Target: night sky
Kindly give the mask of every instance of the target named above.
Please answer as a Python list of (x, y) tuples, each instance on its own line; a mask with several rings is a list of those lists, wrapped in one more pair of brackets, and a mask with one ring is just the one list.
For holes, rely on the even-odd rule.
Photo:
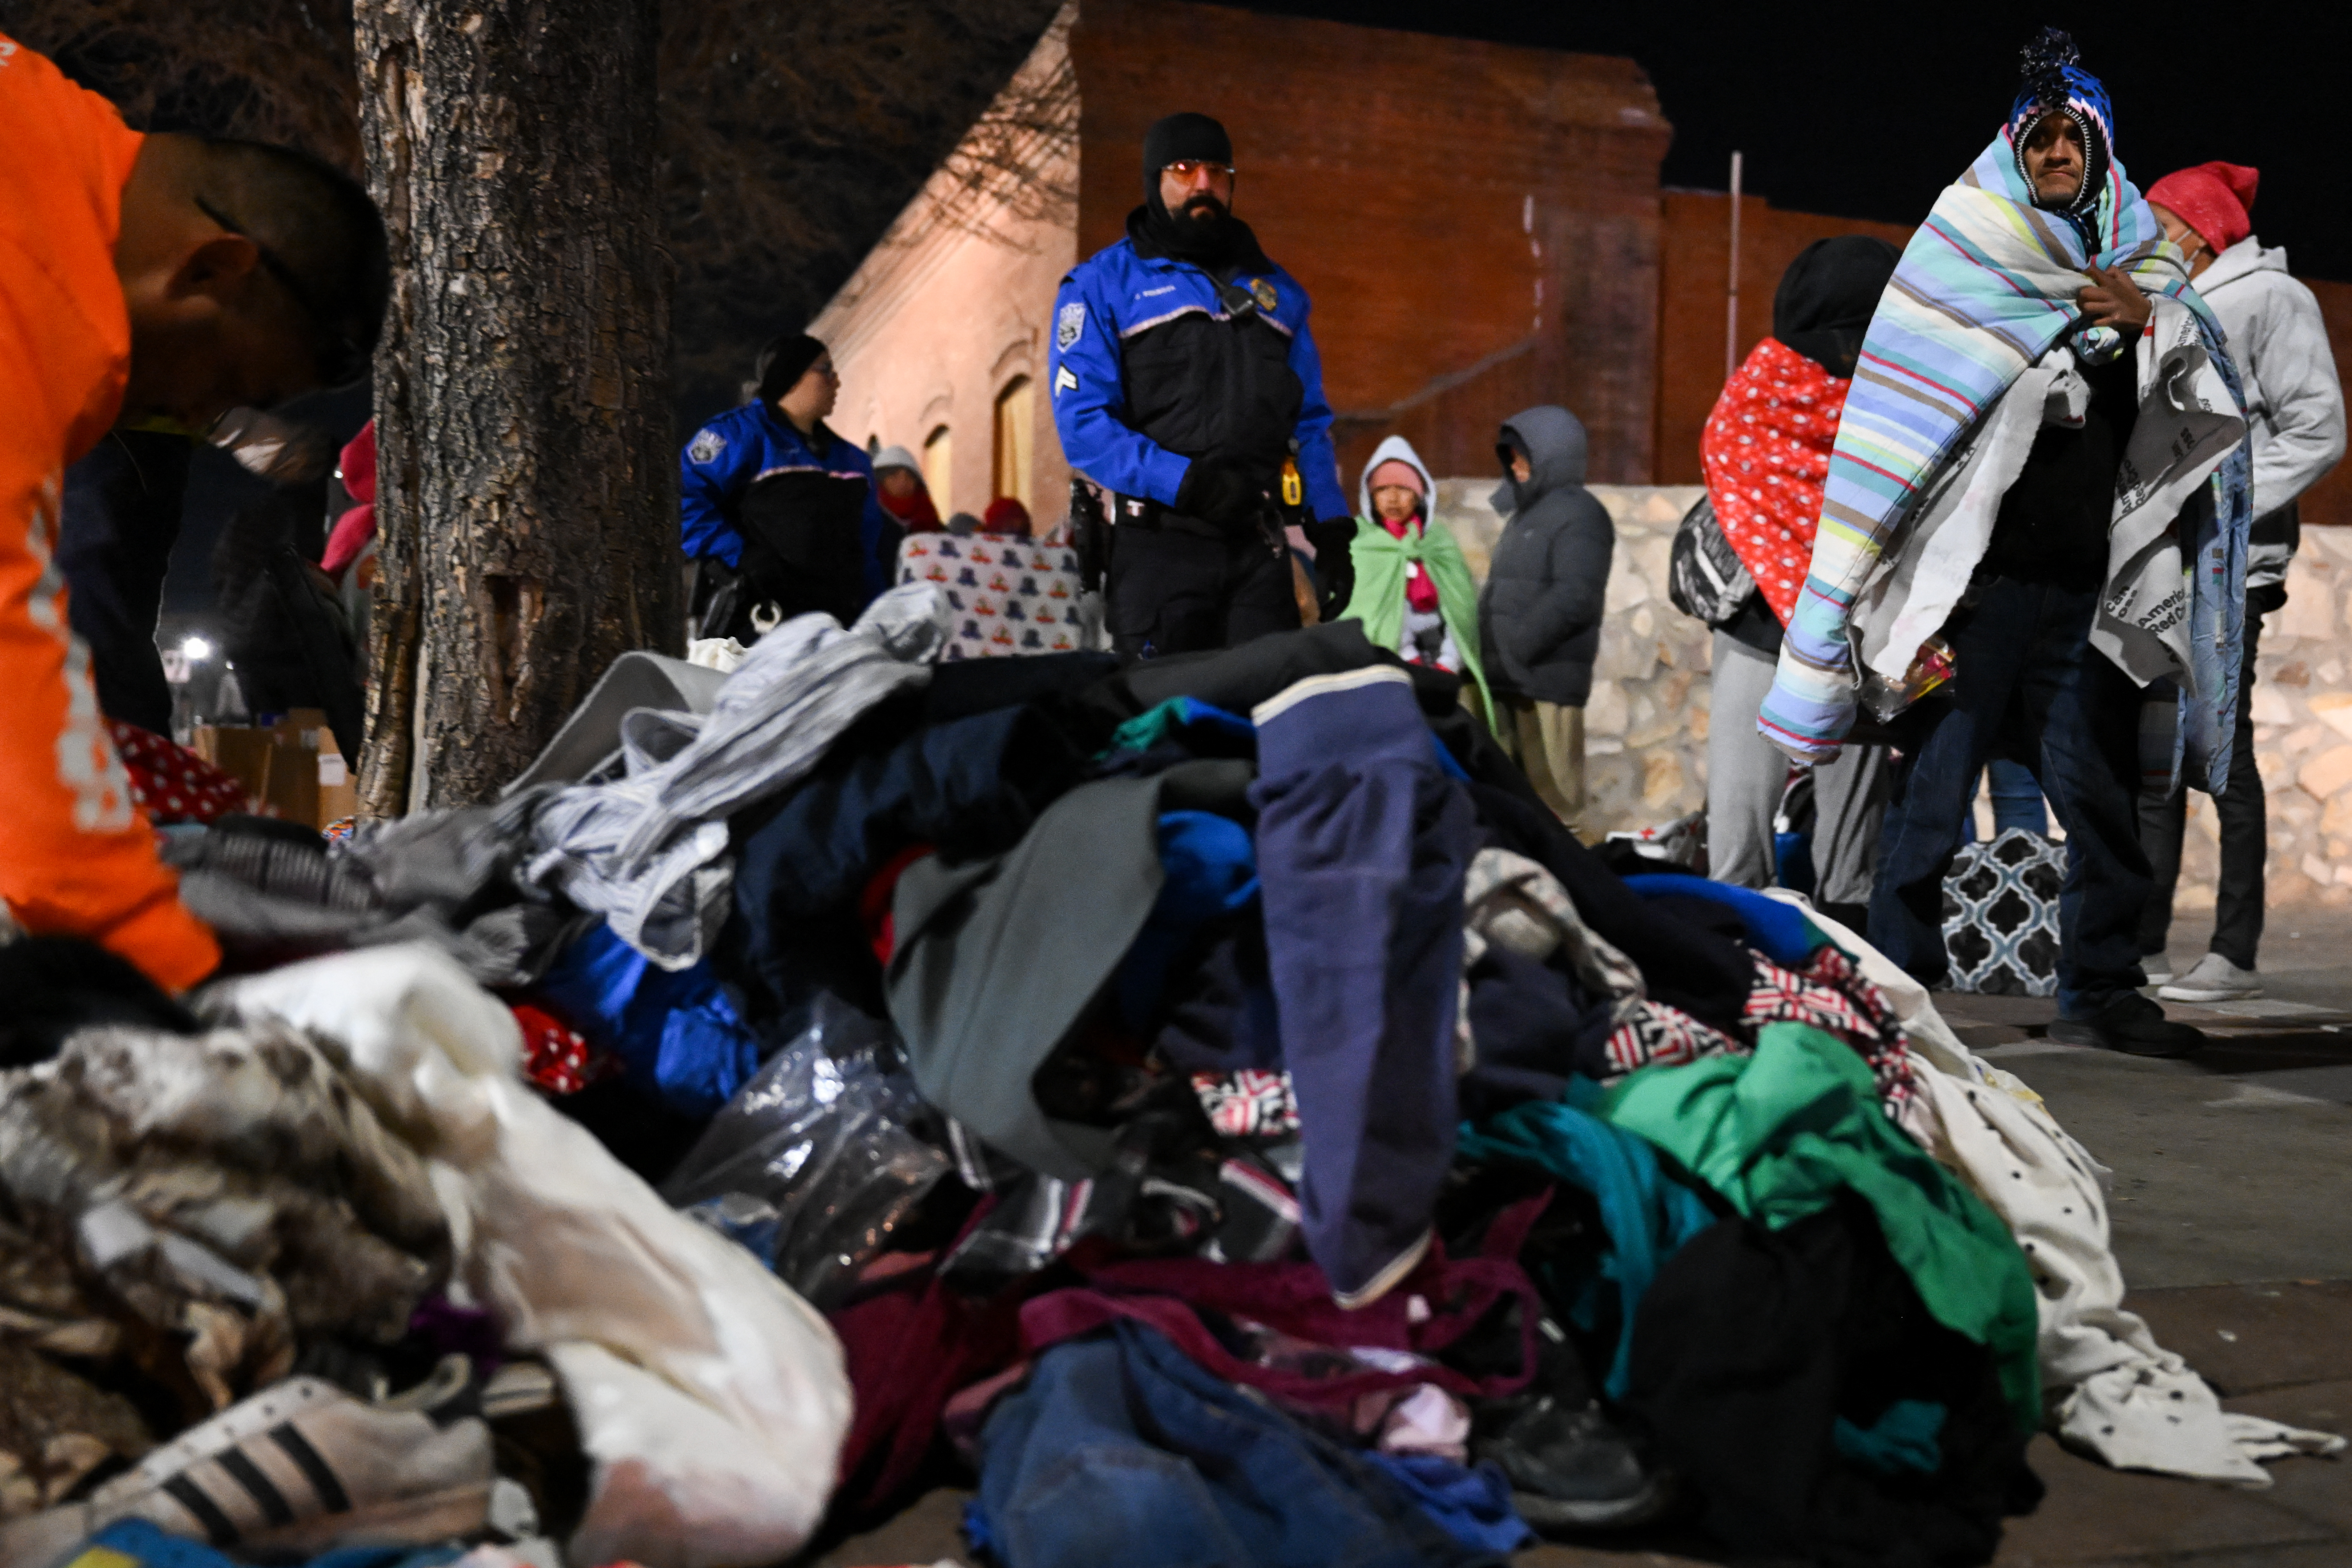
[(2285, 247), (2295, 273), (2352, 282), (2352, 5), (2343, 0), (2208, 0), (2202, 5), (2120, 0), (2099, 5), (1886, 0), (1877, 5), (1769, 0), (1737, 6), (1664, 0), (1540, 4), (1470, 0), (1274, 0), (1244, 8), (1635, 58), (1647, 71), (1676, 133), (1662, 174), (1667, 185), (1724, 190), (1732, 150), (1746, 153), (1745, 188), (1784, 208), (1914, 224), (1998, 129), (2014, 93), (2018, 49), (2043, 24), (2067, 27), (2115, 100), (2119, 159), (2142, 188), (2171, 169), (2216, 158), (2256, 166), (2263, 178), (2252, 217), (2263, 244)]

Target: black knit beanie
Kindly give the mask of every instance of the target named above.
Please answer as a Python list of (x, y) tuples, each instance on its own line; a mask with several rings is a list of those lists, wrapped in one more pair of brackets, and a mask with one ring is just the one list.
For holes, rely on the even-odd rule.
[(781, 335), (770, 341), (761, 350), (754, 366), (760, 402), (771, 405), (791, 390), (828, 347), (804, 331)]
[(1148, 197), (1157, 195), (1159, 174), (1169, 163), (1182, 161), (1198, 161), (1230, 165), (1234, 162), (1231, 139), (1220, 121), (1202, 113), (1185, 111), (1168, 116), (1154, 123), (1146, 133), (1143, 147), (1143, 178)]

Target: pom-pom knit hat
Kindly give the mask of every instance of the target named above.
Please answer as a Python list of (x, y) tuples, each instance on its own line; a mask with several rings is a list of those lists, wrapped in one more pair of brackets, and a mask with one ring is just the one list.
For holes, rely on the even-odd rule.
[(2111, 100), (2103, 84), (2080, 66), (2080, 55), (2070, 35), (2059, 29), (2045, 26), (2021, 54), (2021, 87), (2011, 108), (2008, 128), (2019, 173), (2030, 192), (2033, 185), (2025, 165), (2025, 147), (2034, 128), (2051, 113), (2063, 113), (2074, 121), (2082, 139), (2086, 164), (2084, 177), (2076, 196), (2063, 209), (2069, 216), (2083, 216), (2095, 208), (2114, 164), (2114, 119)]

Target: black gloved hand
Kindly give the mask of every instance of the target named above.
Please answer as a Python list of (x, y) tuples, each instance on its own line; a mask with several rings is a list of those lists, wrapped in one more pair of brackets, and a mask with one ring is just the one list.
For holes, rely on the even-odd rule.
[(1315, 549), (1315, 566), (1321, 591), (1321, 617), (1328, 623), (1345, 610), (1351, 597), (1354, 582), (1351, 545), (1358, 528), (1351, 518), (1326, 519), (1308, 525), (1304, 531)]
[(1188, 468), (1174, 502), (1174, 511), (1230, 530), (1252, 525), (1266, 503), (1266, 487), (1255, 466), (1236, 458), (1213, 456), (1194, 459)]

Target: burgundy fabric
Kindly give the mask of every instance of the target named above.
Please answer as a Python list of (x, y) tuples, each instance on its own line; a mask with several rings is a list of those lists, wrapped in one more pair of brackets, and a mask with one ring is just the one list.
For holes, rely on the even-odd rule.
[(341, 514), (331, 530), (320, 564), (330, 576), (339, 576), (362, 552), (374, 535), (373, 500), (376, 493), (376, 449), (374, 427), (372, 419), (342, 450), (339, 465), (344, 487), (359, 504)]
[(1031, 516), (1026, 507), (1017, 499), (1000, 496), (989, 503), (982, 515), (982, 531), (992, 535), (1028, 537), (1031, 530)]
[(502, 1338), (495, 1319), (482, 1309), (457, 1305), (437, 1292), (421, 1300), (412, 1312), (408, 1333), (429, 1343), (436, 1356), (461, 1353), (470, 1357), (475, 1372), (486, 1376), (506, 1363)]
[[(1503, 1211), (1490, 1223), (1481, 1257), (1449, 1260), (1439, 1243), (1404, 1281), (1372, 1303), (1351, 1311), (1335, 1305), (1321, 1268), (1311, 1263), (1219, 1264), (1195, 1258), (1139, 1259), (1089, 1267), (1076, 1253), (1069, 1259), (1089, 1285), (1037, 1296), (1020, 1310), (1021, 1338), (1028, 1354), (1126, 1317), (1151, 1325), (1203, 1369), (1233, 1384), (1253, 1386), (1286, 1402), (1345, 1414), (1360, 1395), (1430, 1384), (1459, 1394), (1501, 1395), (1523, 1386), (1534, 1363), (1534, 1327), (1540, 1305), (1517, 1255), (1550, 1196), (1549, 1189)], [(1522, 1357), (1518, 1373), (1481, 1380), (1434, 1364), (1398, 1373), (1370, 1369), (1324, 1378), (1245, 1361), (1233, 1354), (1200, 1318), (1200, 1310), (1265, 1325), (1294, 1338), (1338, 1347), (1381, 1348), (1431, 1357), (1473, 1329), (1499, 1301), (1514, 1295), (1521, 1300)]]
[(2188, 224), (2217, 254), (2243, 239), (2252, 232), (2251, 209), (2256, 198), (2260, 174), (2254, 168), (2221, 162), (2212, 162), (2168, 174), (2146, 190), (2145, 198), (2152, 204), (2165, 206)]
[(339, 517), (330, 533), (320, 563), (320, 568), (331, 577), (338, 577), (362, 554), (374, 535), (373, 506), (370, 504), (351, 508)]
[(870, 946), (879, 963), (887, 966), (895, 951), (895, 925), (892, 902), (896, 886), (906, 869), (918, 860), (936, 852), (936, 845), (917, 842), (903, 848), (879, 869), (862, 890), (859, 902), (860, 919)]
[[(828, 1316), (841, 1342), (856, 1405), (853, 1423), (840, 1457), (835, 1504), (860, 1515), (889, 1507), (916, 1478), (939, 1435), (943, 1412), (957, 1391), (1010, 1366), (1020, 1357), (1018, 1285), (985, 1300), (969, 1300), (933, 1277), (864, 1300)], [(966, 1235), (995, 1206), (994, 1196), (983, 1198), (965, 1223)]]
[(898, 521), (908, 533), (937, 531), (941, 529), (941, 521), (933, 500), (920, 477), (917, 474), (915, 488), (902, 497), (893, 497), (877, 482), (874, 492), (884, 510)]

